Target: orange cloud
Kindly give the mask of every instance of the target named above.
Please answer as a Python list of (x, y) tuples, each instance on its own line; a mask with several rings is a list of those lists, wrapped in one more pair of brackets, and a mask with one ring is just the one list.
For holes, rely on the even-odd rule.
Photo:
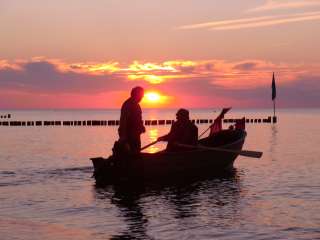
[(178, 71), (172, 66), (168, 64), (143, 63), (139, 63), (138, 61), (134, 61), (133, 63), (129, 65), (128, 69), (126, 69), (128, 73), (128, 79), (131, 80), (143, 80), (149, 82), (147, 83), (155, 84), (159, 84), (164, 82), (168, 79), (173, 78), (172, 73), (174, 73)]
[(0, 58), (0, 70), (2, 69), (6, 69), (21, 70), (21, 67), (18, 62), (12, 63), (7, 60), (1, 60)]
[(134, 61), (131, 65), (130, 64), (128, 70), (133, 71), (131, 72), (136, 72), (140, 73), (142, 72), (157, 71), (161, 71), (172, 72), (176, 70), (171, 66), (166, 64), (165, 65), (150, 63), (139, 63), (138, 61)]
[[(276, 63), (259, 60), (226, 61), (214, 59), (202, 61), (174, 60), (156, 63), (134, 63), (135, 67), (114, 62), (100, 63), (67, 63), (60, 60), (45, 60), (35, 59), (30, 61), (23, 60), (15, 61), (0, 60), (0, 107), (9, 107), (26, 106), (39, 108), (39, 106), (50, 107), (56, 106), (73, 108), (80, 107), (120, 107), (122, 102), (129, 96), (131, 88), (137, 85), (143, 86), (148, 91), (159, 92), (161, 101), (155, 102), (150, 101), (142, 103), (144, 107), (164, 107), (195, 106), (207, 107), (213, 104), (249, 105), (251, 99), (256, 104), (265, 105), (264, 99), (269, 99), (268, 93), (270, 86), (272, 72), (276, 73), (277, 86), (285, 88), (287, 96), (292, 98), (296, 88), (302, 88), (306, 95), (300, 94), (306, 100), (300, 99), (304, 102), (309, 101), (311, 105), (318, 100), (313, 91), (320, 88), (320, 63), (308, 64)], [(298, 99), (294, 104), (299, 104)], [(259, 103), (257, 99), (263, 99)]]
[(143, 80), (148, 82), (152, 84), (159, 84), (164, 82), (168, 77), (169, 76), (161, 76), (153, 75), (137, 74), (130, 74), (129, 76), (128, 74), (128, 79), (131, 80)]
[(83, 63), (79, 63), (70, 65), (70, 68), (74, 70), (80, 70), (88, 72), (95, 74), (113, 73), (122, 70), (118, 67), (119, 63), (117, 62), (109, 62), (105, 63), (93, 63), (89, 64)]

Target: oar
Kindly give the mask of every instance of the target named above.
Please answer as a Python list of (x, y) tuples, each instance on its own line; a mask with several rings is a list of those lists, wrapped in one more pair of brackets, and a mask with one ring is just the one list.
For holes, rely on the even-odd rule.
[(141, 148), (140, 151), (141, 151), (157, 143), (158, 142), (160, 141), (157, 140), (153, 142), (152, 142), (149, 144)]
[(176, 143), (175, 145), (187, 148), (200, 149), (210, 150), (226, 152), (235, 153), (244, 156), (255, 158), (261, 158), (263, 152), (247, 150), (235, 150), (220, 148), (212, 147), (208, 147), (200, 145), (192, 145)]
[(198, 138), (200, 139), (211, 127), (213, 125), (210, 125), (205, 131), (200, 134)]

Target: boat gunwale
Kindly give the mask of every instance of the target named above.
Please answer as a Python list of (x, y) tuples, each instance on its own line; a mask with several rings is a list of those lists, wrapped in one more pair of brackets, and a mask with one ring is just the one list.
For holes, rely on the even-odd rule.
[[(141, 156), (144, 158), (145, 157), (147, 158), (158, 155), (158, 156), (165, 155), (178, 155), (190, 153), (199, 152), (216, 152), (220, 150), (201, 149), (197, 148), (199, 149), (192, 150), (188, 150), (180, 152), (168, 152), (165, 150), (153, 153), (141, 152)], [(211, 147), (214, 148), (229, 149), (228, 147), (238, 144), (240, 142), (244, 142), (247, 135), (247, 133), (244, 129), (243, 132), (243, 136), (235, 141), (230, 143), (219, 146)], [(198, 142), (201, 140), (206, 139), (204, 138), (200, 139), (199, 138)], [(206, 146), (204, 145), (199, 145), (202, 146)]]

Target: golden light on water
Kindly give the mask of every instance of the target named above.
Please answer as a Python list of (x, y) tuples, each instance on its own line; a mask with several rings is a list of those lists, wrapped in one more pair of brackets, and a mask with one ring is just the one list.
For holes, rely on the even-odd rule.
[[(159, 132), (158, 129), (150, 129), (150, 131), (149, 129), (147, 133), (148, 135), (148, 140), (149, 138), (151, 143), (152, 142), (156, 141), (159, 136)], [(152, 153), (158, 152), (161, 149), (155, 145), (153, 145), (147, 149), (147, 152)]]

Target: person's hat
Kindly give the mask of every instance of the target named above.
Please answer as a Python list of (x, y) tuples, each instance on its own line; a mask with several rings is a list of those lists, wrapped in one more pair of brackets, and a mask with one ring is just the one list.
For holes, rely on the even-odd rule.
[(190, 118), (189, 117), (189, 111), (185, 109), (182, 108), (177, 111), (177, 115), (184, 117)]

